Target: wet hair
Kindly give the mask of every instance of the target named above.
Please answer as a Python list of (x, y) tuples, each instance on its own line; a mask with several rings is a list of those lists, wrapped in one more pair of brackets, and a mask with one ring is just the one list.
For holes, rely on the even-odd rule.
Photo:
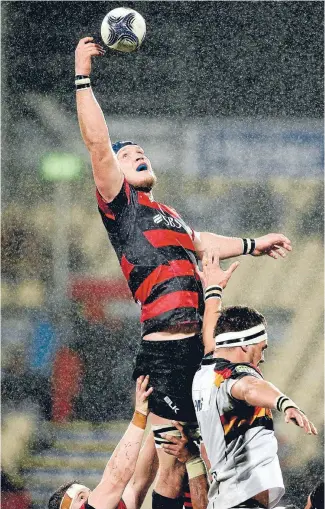
[(115, 153), (116, 155), (120, 149), (121, 150), (124, 147), (128, 145), (135, 145), (137, 144), (131, 141), (118, 141), (113, 144), (112, 143), (112, 148)]
[(264, 324), (266, 327), (266, 320), (264, 316), (256, 310), (252, 308), (240, 306), (232, 306), (223, 309), (219, 317), (215, 330), (215, 336), (222, 333), (231, 332), (237, 332), (252, 328), (257, 325)]
[(67, 490), (74, 484), (81, 484), (79, 480), (74, 480), (72, 481), (64, 484), (59, 487), (52, 495), (49, 500), (48, 505), (48, 509), (59, 509), (63, 497)]

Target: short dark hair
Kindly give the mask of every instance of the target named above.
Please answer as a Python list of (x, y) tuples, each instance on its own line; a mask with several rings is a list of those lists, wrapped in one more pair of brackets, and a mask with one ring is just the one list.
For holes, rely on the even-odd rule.
[(52, 495), (49, 500), (48, 505), (48, 509), (59, 509), (63, 497), (67, 490), (74, 484), (80, 484), (80, 480), (74, 480), (72, 481), (64, 484), (59, 487)]
[(266, 325), (266, 320), (264, 316), (256, 310), (252, 308), (241, 306), (232, 306), (223, 309), (219, 317), (215, 330), (215, 336), (227, 332), (238, 332), (247, 329), (249, 329), (257, 325), (262, 324)]

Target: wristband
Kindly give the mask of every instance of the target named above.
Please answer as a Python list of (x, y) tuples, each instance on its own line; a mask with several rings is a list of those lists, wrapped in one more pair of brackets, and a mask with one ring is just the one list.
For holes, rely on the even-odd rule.
[(253, 254), (256, 244), (255, 239), (243, 238), (242, 237), (243, 247), (243, 255), (249, 254)]
[(186, 468), (189, 479), (189, 480), (202, 475), (206, 475), (206, 470), (204, 462), (200, 456), (194, 456), (194, 457), (187, 461), (186, 464)]
[(85, 79), (89, 79), (90, 81), (90, 76), (88, 75), (81, 75), (77, 74), (79, 75), (75, 75), (75, 83), (79, 80)]
[(222, 297), (223, 288), (221, 286), (217, 285), (210, 285), (212, 286), (208, 286), (205, 290), (205, 293), (204, 298), (205, 296), (205, 301), (210, 298), (217, 298), (221, 299)]
[(132, 424), (144, 430), (146, 428), (147, 420), (147, 415), (146, 415), (142, 413), (137, 410), (135, 410), (132, 420)]
[(90, 81), (90, 77), (86, 75), (76, 75), (75, 78), (75, 84), (76, 90), (82, 90), (80, 89), (90, 88), (91, 84)]
[(300, 411), (301, 411), (299, 407), (289, 398), (285, 395), (280, 395), (276, 400), (276, 401), (275, 405), (277, 410), (281, 412), (285, 412), (287, 409), (291, 408), (295, 408)]

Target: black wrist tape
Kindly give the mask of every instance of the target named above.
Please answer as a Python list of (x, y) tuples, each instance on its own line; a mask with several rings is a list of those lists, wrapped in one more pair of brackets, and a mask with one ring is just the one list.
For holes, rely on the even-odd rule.
[(80, 90), (82, 89), (89, 88), (91, 87), (90, 83), (85, 83), (87, 84), (83, 84), (77, 85), (75, 86), (76, 90)]

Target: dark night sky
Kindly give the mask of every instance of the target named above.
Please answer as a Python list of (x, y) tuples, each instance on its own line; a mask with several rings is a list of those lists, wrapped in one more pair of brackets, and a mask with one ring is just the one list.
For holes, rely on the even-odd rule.
[(201, 116), (208, 115), (322, 117), (323, 110), (323, 2), (66, 2), (27, 2), (2, 2), (2, 46), (4, 93), (10, 95), (9, 102), (13, 105), (19, 103), (19, 95), (30, 91), (55, 94), (60, 101), (73, 109), (74, 48), (80, 37), (91, 34), (99, 38), (101, 21), (107, 12), (117, 6), (130, 6), (140, 11), (147, 21), (147, 37), (141, 49), (134, 54), (124, 55), (108, 50), (107, 55), (94, 65), (93, 82), (103, 107), (113, 108), (116, 114)]

